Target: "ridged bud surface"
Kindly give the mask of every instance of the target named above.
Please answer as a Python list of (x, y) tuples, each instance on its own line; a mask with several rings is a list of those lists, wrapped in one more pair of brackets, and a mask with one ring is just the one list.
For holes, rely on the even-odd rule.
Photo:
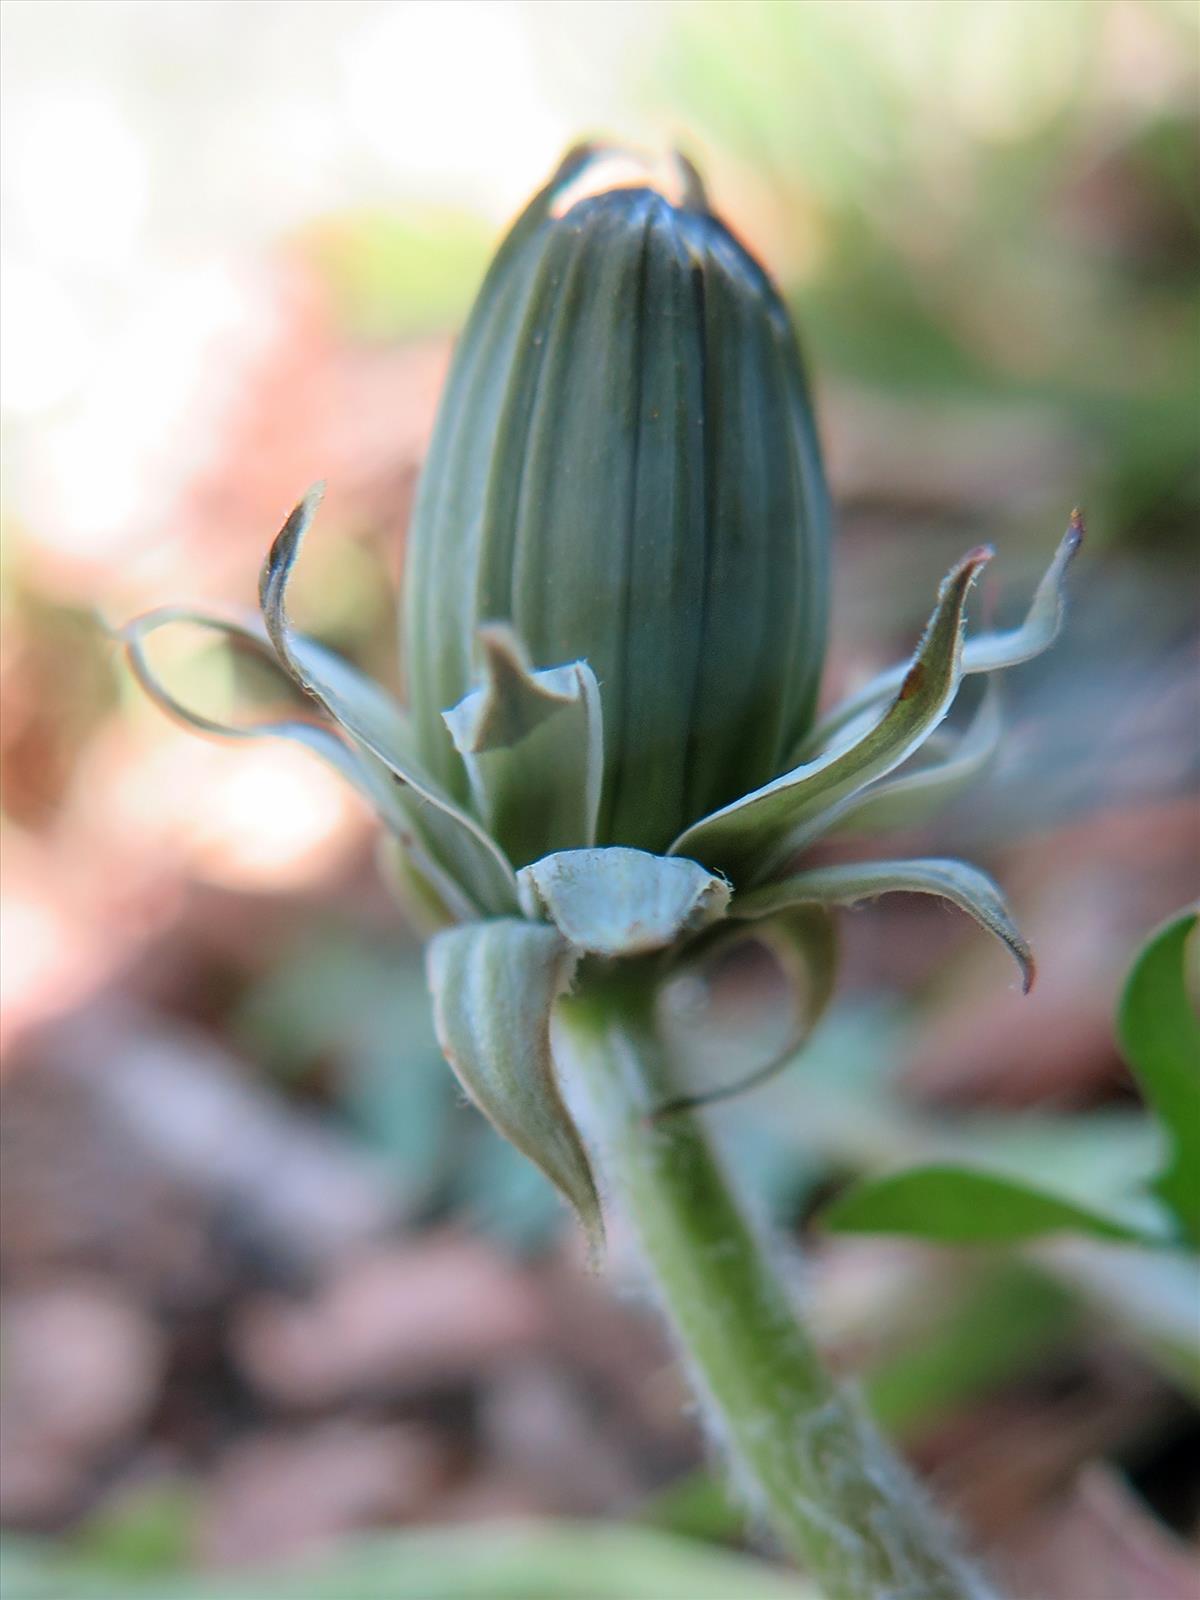
[(492, 264), (455, 355), (410, 530), (405, 638), (408, 686), (424, 757), (441, 780), (465, 800), (467, 781), (440, 716), (474, 687), (477, 626), (495, 620), (512, 624), (538, 669), (586, 658), (599, 680), (604, 716), (605, 771), (597, 842), (661, 851), (691, 822), (771, 778), (811, 721), (825, 645), (829, 511), (809, 398), (787, 313), (764, 271), (714, 216), (698, 205), (676, 206), (654, 189), (624, 188), (585, 198), (555, 217), (552, 184), (519, 219)]

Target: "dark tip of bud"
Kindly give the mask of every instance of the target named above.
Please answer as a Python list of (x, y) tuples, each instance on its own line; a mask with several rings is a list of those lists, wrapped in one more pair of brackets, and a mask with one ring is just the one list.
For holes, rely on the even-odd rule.
[(554, 180), (555, 194), (550, 213), (554, 218), (562, 218), (581, 201), (610, 193), (634, 190), (650, 190), (660, 195), (672, 209), (702, 214), (709, 214), (707, 195), (700, 173), (687, 157), (677, 150), (657, 159), (641, 152), (596, 143), (576, 147), (562, 163)]
[(617, 185), (575, 196), (568, 209), (555, 216), (555, 225), (580, 234), (580, 249), (595, 254), (610, 249), (627, 234), (629, 247), (634, 250), (675, 251), (690, 270), (705, 273), (716, 269), (733, 291), (755, 299), (760, 313), (788, 342), (792, 338), (789, 321), (778, 290), (767, 272), (721, 218), (708, 211), (684, 207), (658, 187), (644, 182), (637, 185)]

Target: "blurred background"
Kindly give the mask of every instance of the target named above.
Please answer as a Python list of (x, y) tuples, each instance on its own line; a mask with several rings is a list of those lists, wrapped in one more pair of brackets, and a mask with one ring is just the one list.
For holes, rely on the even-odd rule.
[[(210, 743), (173, 727), (134, 690), (99, 625), (164, 601), (250, 603), (267, 542), (306, 486), (324, 477), (329, 496), (293, 588), (297, 619), (388, 682), (396, 682), (395, 597), (412, 494), (454, 336), (504, 223), (580, 135), (683, 148), (703, 167), (716, 206), (774, 272), (793, 305), (814, 378), (840, 526), (828, 697), (910, 650), (942, 571), (981, 537), (999, 547), (982, 606), (1001, 620), (1017, 613), (1078, 502), (1088, 517), (1067, 635), (1050, 656), (1009, 676), (1005, 753), (972, 798), (891, 853), (964, 853), (1001, 878), (1041, 959), (1038, 990), (1022, 999), (999, 951), (955, 915), (904, 896), (847, 917), (841, 999), (801, 1064), (718, 1119), (779, 1229), (808, 1243), (807, 1298), (829, 1352), (1016, 1589), (1052, 1600), (1172, 1600), (1192, 1593), (1200, 1510), (1200, 1298), (1186, 1262), (1077, 1240), (988, 1253), (822, 1234), (811, 1215), (844, 1180), (955, 1140), (1103, 1173), (1144, 1149), (1149, 1131), (1112, 1036), (1118, 987), (1144, 934), (1200, 888), (1196, 690), (1200, 25), (1191, 0), (830, 0), (620, 4), (9, 0), (3, 10), (3, 1121), (0, 1169), (0, 1497), (5, 1595), (284, 1595), (732, 1600), (805, 1594), (721, 1492), (683, 1384), (619, 1231), (604, 1275), (588, 1274), (570, 1223), (539, 1177), (460, 1102), (431, 1038), (416, 942), (378, 881), (366, 811), (303, 751)], [(248, 692), (226, 658), (193, 648), (172, 660), (173, 684), (208, 704)]]

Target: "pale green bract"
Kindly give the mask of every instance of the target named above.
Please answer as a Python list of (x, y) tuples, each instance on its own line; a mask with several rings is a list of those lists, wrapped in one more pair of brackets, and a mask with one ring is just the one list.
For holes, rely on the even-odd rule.
[[(292, 739), (330, 763), (374, 807), (400, 859), (399, 877), (420, 907), (419, 925), (436, 928), (427, 964), (439, 1039), (469, 1098), (559, 1188), (597, 1240), (601, 1213), (589, 1159), (556, 1076), (551, 1040), (555, 1003), (570, 986), (622, 961), (663, 982), (689, 965), (700, 975), (738, 941), (753, 940), (773, 954), (798, 999), (789, 1057), (810, 1031), (832, 993), (836, 961), (830, 908), (895, 890), (937, 895), (966, 912), (1008, 947), (1029, 987), (1033, 960), (995, 884), (979, 870), (945, 859), (805, 867), (802, 854), (821, 836), (918, 823), (980, 773), (997, 745), (999, 712), (990, 688), (969, 728), (929, 760), (924, 755), (968, 674), (992, 674), (1046, 650), (1062, 626), (1064, 578), (1083, 531), (1075, 514), (1019, 628), (965, 638), (967, 596), (992, 552), (974, 549), (947, 575), (913, 659), (880, 676), (807, 731), (818, 663), (804, 656), (802, 682), (789, 691), (788, 720), (756, 743), (740, 725), (738, 691), (716, 687), (727, 750), (755, 748), (756, 774), (714, 768), (717, 752), (699, 736), (675, 740), (678, 751), (696, 747), (705, 792), (741, 796), (697, 816), (658, 854), (611, 834), (635, 802), (630, 730), (665, 726), (674, 656), (689, 619), (672, 615), (670, 648), (644, 667), (640, 705), (629, 689), (634, 649), (653, 642), (644, 616), (622, 644), (626, 691), (615, 728), (605, 726), (606, 686), (588, 659), (533, 660), (512, 614), (474, 624), (474, 686), (431, 727), (341, 658), (292, 627), (286, 606), (289, 581), (320, 494), (313, 491), (295, 508), (271, 548), (259, 585), (263, 621), (164, 608), (117, 630), (137, 678), (161, 707), (203, 733)], [(305, 714), (229, 726), (189, 709), (160, 681), (146, 651), (150, 636), (171, 623), (199, 624), (270, 660), (306, 705)], [(708, 215), (688, 224), (733, 276), (713, 279), (712, 295), (758, 292), (732, 241)], [(520, 220), (504, 250), (529, 250), (562, 188), (582, 167), (575, 153)], [(772, 300), (767, 337), (747, 322), (745, 338), (769, 341), (772, 383), (797, 406), (802, 397)], [(820, 572), (822, 487), (795, 482), (782, 501), (808, 518), (807, 571)], [(653, 753), (645, 770), (676, 809), (691, 780)], [(723, 667), (704, 644), (689, 655), (700, 700)], [(490, 516), (532, 491), (524, 478), (510, 490), (502, 476), (488, 486)], [(820, 470), (808, 424), (796, 434), (796, 472)], [(480, 352), (466, 352), (444, 405), (458, 404)], [(441, 618), (424, 616), (421, 640), (436, 656)], [(485, 292), (503, 305), (503, 250)], [(672, 371), (667, 348), (654, 352), (656, 382)], [(668, 1098), (659, 1115), (716, 1096)], [(693, 732), (708, 725), (702, 702), (688, 711)], [(801, 624), (817, 602), (810, 595), (795, 610)], [(443, 460), (454, 443), (443, 438), (430, 461)], [(508, 403), (532, 406), (520, 383)], [(666, 581), (648, 554), (647, 581)], [(461, 638), (445, 673), (459, 674)], [(667, 485), (683, 482), (673, 455)], [(676, 571), (676, 545), (659, 553)], [(790, 634), (789, 661), (805, 655)], [(733, 628), (709, 597), (707, 612)], [(646, 337), (666, 337), (651, 317)], [(811, 622), (823, 642), (823, 618)]]
[(693, 861), (675, 857), (661, 857), (620, 845), (606, 848), (563, 851), (530, 864), (517, 875), (522, 910), (532, 919), (549, 920), (579, 952), (611, 958), (639, 956), (662, 950), (725, 916), (731, 888), (723, 878), (709, 873)]
[(434, 1001), (434, 1020), (440, 1046), (467, 1093), (504, 1136), (535, 1161), (571, 1202), (595, 1247), (603, 1240), (603, 1229), (594, 1180), (582, 1142), (562, 1101), (554, 1071), (550, 1041), (553, 1002), (568, 988), (580, 955), (551, 928), (531, 922), (498, 920), (448, 929), (436, 935), (428, 946), (427, 970)]

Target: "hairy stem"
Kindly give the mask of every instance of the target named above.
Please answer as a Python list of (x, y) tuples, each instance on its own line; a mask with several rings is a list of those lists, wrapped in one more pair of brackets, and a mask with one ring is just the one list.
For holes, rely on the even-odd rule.
[(994, 1600), (994, 1593), (963, 1559), (940, 1521), (851, 1394), (830, 1376), (730, 1187), (697, 1116), (684, 1112), (653, 1120), (650, 1113), (676, 1093), (655, 1023), (649, 986), (629, 982), (594, 985), (560, 1002), (558, 1050), (610, 1192), (627, 1210), (713, 1428), (731, 1460), (739, 1486), (796, 1558), (822, 1586), (823, 1600)]

